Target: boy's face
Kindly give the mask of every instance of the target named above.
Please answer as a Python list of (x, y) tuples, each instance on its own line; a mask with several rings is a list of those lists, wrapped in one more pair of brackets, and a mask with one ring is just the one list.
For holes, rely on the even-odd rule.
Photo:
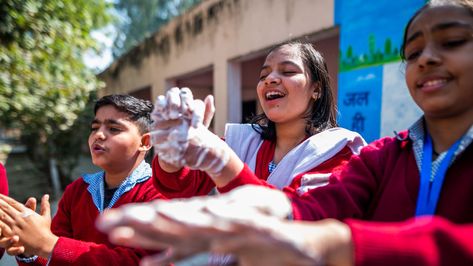
[(88, 141), (90, 151), (93, 163), (105, 170), (118, 171), (123, 171), (134, 166), (137, 158), (143, 150), (142, 137), (138, 127), (131, 121), (127, 120), (128, 114), (118, 111), (113, 105), (107, 105), (98, 109), (96, 113), (95, 118), (91, 124), (91, 130)]

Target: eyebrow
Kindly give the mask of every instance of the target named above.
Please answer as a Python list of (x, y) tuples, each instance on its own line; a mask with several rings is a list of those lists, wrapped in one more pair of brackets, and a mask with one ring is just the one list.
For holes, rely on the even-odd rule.
[[(102, 123), (112, 125), (116, 125), (123, 126), (125, 125), (121, 122), (117, 120), (113, 119), (107, 119)], [(94, 119), (91, 123), (91, 125), (96, 124), (101, 124), (102, 122), (100, 120), (96, 119)]]
[[(473, 28), (470, 24), (456, 21), (451, 22), (441, 23), (434, 26), (431, 31), (433, 32), (445, 30), (452, 28), (462, 28), (473, 29)], [(405, 43), (405, 46), (416, 39), (422, 35), (421, 31), (417, 31), (408, 38), (407, 39)]]
[[(286, 60), (287, 61), (283, 61), (277, 64), (280, 65), (291, 65), (299, 68), (300, 70), (300, 68), (297, 64), (292, 61)], [(263, 65), (260, 71), (264, 70), (265, 69), (270, 68), (270, 66), (268, 65)]]

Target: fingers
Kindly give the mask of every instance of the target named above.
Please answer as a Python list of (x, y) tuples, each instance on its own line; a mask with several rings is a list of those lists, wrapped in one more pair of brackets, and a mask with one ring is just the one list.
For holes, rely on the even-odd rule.
[(154, 237), (150, 237), (150, 234), (141, 234), (136, 231), (133, 227), (121, 226), (123, 227), (118, 227), (109, 232), (109, 238), (111, 242), (116, 244), (121, 245), (132, 247), (138, 247), (153, 250), (157, 250), (162, 249), (167, 247), (167, 246), (158, 241), (154, 240)]
[(193, 95), (190, 89), (186, 87), (180, 89), (177, 87), (173, 87), (167, 91), (165, 96), (163, 95), (158, 96), (155, 103), (155, 107), (152, 113), (153, 120), (158, 121), (179, 119), (179, 118), (183, 117), (189, 120), (192, 119), (194, 108), (194, 100)]
[(41, 200), (41, 204), (40, 215), (49, 220), (51, 220), (51, 210), (49, 200), (49, 196), (48, 194), (44, 194)]
[(245, 237), (235, 236), (231, 236), (233, 237), (215, 239), (212, 243), (211, 247), (211, 251), (218, 254), (239, 254), (243, 248), (244, 249), (247, 245), (248, 241)]
[(152, 256), (148, 256), (143, 258), (140, 263), (140, 266), (146, 266), (163, 265), (167, 265), (173, 262), (174, 254), (173, 250), (172, 249), (168, 249), (158, 254)]
[(181, 103), (180, 91), (178, 87), (173, 87), (166, 93), (166, 97), (167, 105), (165, 111), (166, 111), (164, 115), (169, 119), (176, 119), (180, 117)]
[(194, 100), (193, 95), (190, 89), (186, 87), (185, 87), (180, 90), (180, 94), (179, 94), (181, 101), (181, 108), (180, 112), (184, 117), (188, 119), (192, 117), (192, 114), (194, 110)]
[(0, 248), (7, 248), (11, 245), (11, 241), (12, 237), (1, 237), (0, 240)]
[[(15, 219), (19, 217), (21, 217), (22, 213), (16, 209), (14, 208), (4, 201), (0, 199), (0, 220), (7, 225), (7, 226), (12, 227), (12, 225), (16, 224)], [(25, 210), (27, 210), (26, 207)]]
[(37, 198), (31, 197), (26, 201), (25, 206), (26, 207), (33, 211), (36, 211), (37, 202), (36, 199)]
[(2, 232), (2, 236), (4, 237), (8, 236), (9, 237), (13, 236), (14, 234), (11, 228), (6, 224), (2, 221), (0, 221), (0, 227)]
[(194, 109), (191, 118), (191, 126), (196, 127), (201, 123), (203, 122), (205, 109), (205, 103), (200, 100), (195, 100), (194, 103)]
[(14, 208), (20, 212), (22, 212), (24, 209), (24, 205), (10, 197), (0, 194), (0, 200), (4, 202), (8, 205)]
[(7, 240), (6, 246), (4, 246), (7, 253), (8, 254), (11, 256), (17, 256), (23, 254), (25, 251), (25, 247), (19, 243), (20, 240), (18, 236), (15, 235)]
[(19, 246), (17, 247), (11, 247), (6, 249), (7, 254), (11, 256), (17, 256), (23, 254), (24, 254), (25, 250), (25, 247), (23, 246)]
[(213, 95), (208, 95), (204, 100), (205, 105), (205, 109), (203, 121), (204, 126), (208, 128), (209, 127), (214, 116), (215, 112), (214, 98)]

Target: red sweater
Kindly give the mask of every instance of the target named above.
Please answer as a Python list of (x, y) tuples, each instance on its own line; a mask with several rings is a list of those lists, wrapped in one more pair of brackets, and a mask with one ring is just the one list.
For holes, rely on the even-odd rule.
[[(196, 196), (208, 195), (215, 186), (215, 184), (205, 172), (197, 170), (191, 170), (185, 167), (174, 173), (169, 173), (165, 171), (160, 167), (157, 155), (152, 162), (154, 184), (158, 191), (168, 198), (184, 198)], [(249, 179), (238, 180), (230, 183), (223, 187), (218, 188), (219, 192), (224, 193), (236, 187), (250, 183), (255, 183), (272, 186), (266, 183), (269, 174), (268, 166), (270, 162), (274, 157), (275, 147), (270, 141), (264, 141), (257, 153), (255, 175), (249, 176)], [(333, 157), (307, 172), (297, 175), (293, 180), (289, 187), (296, 189), (301, 186), (301, 177), (307, 174), (315, 174), (330, 173), (336, 171), (340, 171), (349, 160), (353, 154), (349, 147), (345, 147)]]
[[(8, 183), (7, 178), (6, 171), (3, 165), (0, 162), (0, 194), (8, 195)], [(2, 258), (4, 253), (4, 249), (2, 248), (0, 248), (0, 259)]]
[[(87, 189), (89, 185), (80, 178), (69, 185), (66, 189), (59, 203), (57, 212), (52, 221), (51, 228), (52, 232), (60, 237), (53, 251), (49, 264), (50, 266), (59, 265), (138, 265), (141, 258), (149, 253), (142, 249), (136, 249), (113, 245), (108, 240), (108, 235), (98, 231), (95, 226), (95, 222), (99, 212), (94, 204), (91, 196)], [(121, 196), (112, 208), (116, 208), (128, 203), (137, 202), (147, 202), (159, 198), (163, 198), (154, 188), (152, 182), (152, 177), (147, 180), (136, 184), (132, 189)], [(33, 263), (23, 263), (19, 262), (20, 265), (46, 265), (47, 261), (45, 258), (39, 258)]]
[[(469, 145), (456, 159), (447, 171), (435, 216), (431, 219), (414, 219), (419, 183), (419, 175), (410, 140), (401, 141), (394, 138), (385, 138), (374, 142), (364, 148), (359, 156), (354, 156), (342, 171), (333, 175), (330, 179), (330, 184), (310, 191), (298, 197), (291, 188), (284, 189), (292, 201), (294, 218), (302, 220), (317, 220), (330, 217), (339, 219), (356, 218), (346, 220), (352, 231), (355, 253), (356, 265), (473, 265), (473, 203), (473, 144)], [(248, 168), (244, 168), (234, 182), (254, 180), (254, 175)], [(403, 132), (400, 137), (406, 137), (408, 132)]]
[(0, 162), (0, 193), (4, 195), (8, 195), (8, 183), (6, 170), (2, 164)]

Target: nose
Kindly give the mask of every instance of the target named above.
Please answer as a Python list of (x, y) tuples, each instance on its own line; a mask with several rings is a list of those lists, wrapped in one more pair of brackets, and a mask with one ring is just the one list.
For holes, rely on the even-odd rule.
[(94, 134), (94, 139), (97, 140), (102, 140), (106, 139), (106, 135), (103, 128), (101, 127), (97, 129)]
[(265, 78), (265, 85), (276, 85), (280, 83), (281, 81), (280, 77), (276, 74), (276, 73), (272, 72)]
[(426, 67), (438, 65), (441, 61), (441, 58), (435, 46), (431, 44), (427, 44), (424, 48), (419, 56), (418, 60), (418, 64), (420, 68), (424, 68)]

